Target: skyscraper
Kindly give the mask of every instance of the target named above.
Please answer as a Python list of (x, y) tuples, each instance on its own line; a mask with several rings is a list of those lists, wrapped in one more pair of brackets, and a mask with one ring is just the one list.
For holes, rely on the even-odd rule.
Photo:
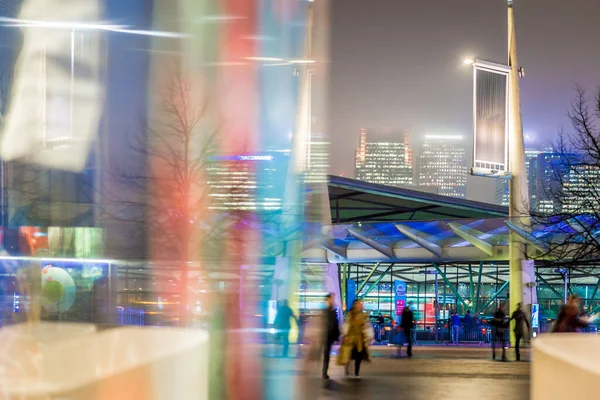
[(563, 183), (563, 191), (564, 197), (561, 203), (561, 212), (575, 215), (580, 214), (592, 214), (596, 215), (600, 207), (597, 203), (600, 191), (600, 167), (596, 165), (578, 165), (572, 167)]
[(359, 146), (356, 151), (356, 156), (355, 167), (356, 169), (355, 174), (357, 177), (357, 170), (364, 167), (364, 165), (366, 158), (366, 153), (367, 133), (367, 129), (362, 128), (360, 134)]
[(233, 155), (229, 156), (212, 156), (206, 169), (208, 188), (209, 186), (210, 209), (224, 211), (239, 210), (248, 211), (271, 211), (281, 209), (283, 199), (280, 190), (285, 185), (285, 181), (277, 181), (277, 166), (286, 161), (290, 157), (285, 153), (272, 153), (268, 153)]
[(537, 201), (535, 211), (544, 214), (551, 214), (569, 211), (562, 206), (566, 205), (570, 208), (574, 206), (569, 204), (576, 199), (566, 200), (567, 196), (571, 197), (580, 195), (582, 190), (586, 190), (583, 186), (587, 175), (594, 172), (576, 167), (579, 160), (579, 156), (574, 154), (565, 154), (550, 152), (544, 152), (537, 155), (536, 197)]
[(408, 161), (412, 162), (412, 153), (407, 141), (408, 136), (402, 133), (398, 135), (396, 140), (393, 139), (372, 141), (367, 140), (367, 130), (363, 129), (361, 132), (359, 146), (356, 151), (355, 175), (356, 179), (362, 180), (367, 182), (393, 186), (408, 186), (413, 184), (413, 171), (411, 166)]
[(325, 134), (313, 132), (311, 132), (311, 135), (309, 147), (308, 169), (305, 182), (309, 184), (320, 183), (324, 183), (327, 181), (327, 177), (329, 166), (329, 147), (330, 143), (326, 140)]
[(467, 163), (466, 150), (462, 135), (426, 135), (423, 144), (421, 153), (419, 159), (419, 185), (438, 187), (438, 194), (454, 197), (462, 198), (466, 197), (467, 170)]
[(508, 181), (504, 179), (496, 179), (496, 183), (495, 204), (503, 206), (509, 206), (509, 194)]
[(583, 155), (550, 153), (540, 153), (537, 158), (537, 206), (534, 210), (542, 214), (551, 214), (562, 213), (573, 214), (596, 213), (599, 208), (597, 204), (598, 194), (600, 190), (600, 167), (586, 163)]
[(409, 133), (405, 133), (404, 136), (405, 156), (405, 164), (409, 166), (412, 169), (414, 169), (413, 162), (413, 155), (410, 137)]
[(529, 195), (530, 199), (530, 210), (537, 210), (537, 204), (538, 196), (537, 192), (538, 176), (538, 155), (542, 153), (552, 153), (552, 148), (548, 149), (541, 150), (535, 149), (526, 149), (525, 152), (526, 169), (528, 182)]

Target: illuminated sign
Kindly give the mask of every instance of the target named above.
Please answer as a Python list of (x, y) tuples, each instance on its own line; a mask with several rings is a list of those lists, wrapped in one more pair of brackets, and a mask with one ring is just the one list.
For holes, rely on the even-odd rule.
[(532, 304), (532, 316), (531, 325), (532, 329), (539, 328), (539, 304)]
[(406, 282), (395, 280), (394, 283), (395, 300), (396, 308), (396, 315), (397, 317), (401, 316), (404, 309), (406, 305)]
[(274, 160), (274, 156), (267, 154), (244, 154), (246, 155), (223, 156), (216, 156), (209, 158), (213, 161), (270, 161)]
[(475, 61), (474, 66), (473, 108), (474, 128), (473, 168), (483, 173), (492, 175), (507, 171), (509, 119), (508, 104), (508, 87), (510, 70), (507, 66), (479, 61)]
[(15, 292), (13, 296), (13, 311), (14, 313), (18, 313), (20, 309), (20, 297), (19, 292)]
[(242, 155), (237, 157), (239, 158), (237, 159), (244, 161), (271, 161), (273, 158), (273, 156), (265, 155)]

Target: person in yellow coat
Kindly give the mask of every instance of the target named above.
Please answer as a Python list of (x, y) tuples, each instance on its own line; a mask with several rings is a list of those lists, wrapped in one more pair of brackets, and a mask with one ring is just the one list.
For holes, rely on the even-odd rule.
[(346, 375), (349, 375), (349, 362), (354, 359), (354, 368), (355, 376), (359, 378), (360, 372), (360, 368), (362, 361), (370, 361), (370, 357), (368, 347), (373, 339), (373, 329), (368, 317), (363, 311), (363, 305), (362, 301), (355, 301), (351, 310), (347, 313), (343, 328), (343, 336), (342, 344), (338, 352), (337, 365), (344, 365)]

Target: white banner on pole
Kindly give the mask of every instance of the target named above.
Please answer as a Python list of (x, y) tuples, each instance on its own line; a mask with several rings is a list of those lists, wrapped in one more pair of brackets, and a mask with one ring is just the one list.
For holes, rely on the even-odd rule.
[(508, 174), (509, 100), (508, 86), (510, 70), (508, 66), (492, 63), (477, 60), (473, 65), (474, 81), (473, 93), (474, 103), (474, 135), (473, 158), (473, 171), (474, 175), (495, 176), (502, 176)]
[(103, 103), (103, 88), (100, 75), (101, 56), (100, 29), (93, 22), (101, 20), (101, 7), (98, 0), (25, 0), (19, 18), (13, 21), (12, 26), (21, 28), (23, 33), (23, 44), (16, 67), (8, 111), (3, 126), (0, 154), (5, 160), (20, 159), (51, 168), (77, 172), (85, 167), (90, 147), (97, 134)]

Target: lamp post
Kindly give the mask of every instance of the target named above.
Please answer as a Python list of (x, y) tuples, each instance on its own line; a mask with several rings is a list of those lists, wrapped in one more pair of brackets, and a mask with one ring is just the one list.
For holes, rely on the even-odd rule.
[[(508, 61), (511, 71), (509, 79), (509, 122), (510, 130), (509, 139), (509, 168), (513, 178), (509, 182), (509, 219), (513, 222), (517, 222), (526, 227), (530, 226), (529, 215), (529, 197), (526, 171), (523, 130), (521, 114), (519, 81), (520, 73), (517, 58), (513, 0), (508, 0)], [(509, 290), (510, 296), (510, 311), (516, 310), (517, 304), (522, 302), (524, 293), (523, 282), (523, 264), (525, 249), (524, 245), (511, 230), (509, 234), (509, 256), (510, 278)], [(511, 345), (515, 343), (513, 328), (510, 332)]]
[[(518, 65), (516, 46), (513, 0), (507, 0), (508, 46), (508, 96), (508, 171), (507, 178), (509, 178), (509, 217), (510, 221), (528, 229), (530, 225), (530, 211), (528, 187), (526, 170), (523, 128), (521, 114), (519, 80), (524, 74), (523, 70)], [(523, 264), (525, 252), (525, 246), (515, 233), (509, 230), (509, 257), (510, 277), (509, 292), (510, 310), (515, 310), (518, 303), (522, 302), (526, 291), (523, 285)], [(466, 64), (475, 65), (483, 62), (468, 58), (462, 61)], [(515, 340), (514, 333), (511, 328), (511, 343), (514, 344)], [(500, 178), (496, 173), (482, 176), (492, 176)], [(502, 69), (499, 65), (495, 65), (495, 68)]]

